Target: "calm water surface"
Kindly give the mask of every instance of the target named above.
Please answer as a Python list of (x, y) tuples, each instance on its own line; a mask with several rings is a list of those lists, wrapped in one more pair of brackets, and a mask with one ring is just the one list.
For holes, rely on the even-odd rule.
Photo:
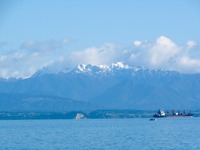
[(58, 150), (71, 149), (75, 150), (77, 149), (84, 150), (88, 149), (113, 150), (119, 149), (128, 150), (136, 149), (141, 150), (159, 150), (163, 149), (172, 150), (195, 150), (200, 149), (200, 118), (188, 118), (170, 119), (166, 118), (155, 121), (150, 121), (146, 118), (142, 119), (114, 119), (74, 120), (0, 120), (0, 149), (3, 150), (24, 150)]

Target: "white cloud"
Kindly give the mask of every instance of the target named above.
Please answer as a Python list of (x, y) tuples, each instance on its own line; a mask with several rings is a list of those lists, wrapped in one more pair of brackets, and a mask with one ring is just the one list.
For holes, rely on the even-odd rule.
[(140, 46), (142, 43), (143, 42), (137, 40), (132, 43), (136, 46)]
[(197, 42), (190, 40), (182, 46), (178, 45), (170, 39), (163, 36), (159, 36), (154, 42), (142, 41), (134, 41), (132, 45), (123, 46), (110, 43), (106, 43), (99, 47), (93, 47), (87, 48), (83, 50), (77, 51), (68, 51), (66, 46), (70, 41), (67, 39), (63, 39), (59, 41), (54, 40), (42, 42), (34, 41), (30, 40), (22, 43), (19, 50), (11, 51), (1, 54), (0, 55), (0, 77), (7, 78), (11, 76), (16, 77), (26, 77), (30, 76), (35, 72), (40, 69), (47, 66), (51, 66), (50, 69), (60, 70), (64, 68), (73, 67), (79, 64), (95, 64), (93, 65), (110, 64), (114, 62), (122, 61), (128, 64), (136, 66), (144, 66), (152, 69), (155, 68), (159, 68), (173, 70), (186, 73), (200, 73), (200, 50)]
[(83, 63), (87, 64), (91, 64), (98, 65), (112, 63), (110, 62), (116, 61), (115, 59), (117, 56), (118, 55), (117, 50), (119, 49), (116, 45), (107, 43), (102, 46), (98, 48), (97, 47), (93, 47), (85, 49), (86, 50), (73, 52), (71, 53), (70, 57), (75, 60), (71, 60), (73, 61), (75, 65), (78, 64)]
[(150, 50), (150, 55), (149, 57), (151, 65), (157, 67), (161, 67), (165, 64), (173, 57), (175, 57), (178, 52), (179, 52), (180, 48), (172, 41), (170, 39), (163, 36), (162, 36), (158, 38), (153, 46)]
[(197, 46), (197, 42), (191, 40), (186, 43), (186, 44), (189, 49), (193, 48), (193, 47)]
[(1, 62), (0, 69), (0, 77), (8, 78), (10, 77), (14, 77), (18, 78), (23, 77), (28, 77), (32, 75), (37, 70), (50, 65), (57, 61), (58, 61), (59, 57), (63, 55), (64, 52), (63, 49), (69, 42), (67, 39), (63, 39), (59, 41), (53, 41), (55, 40), (50, 41), (40, 42), (30, 40), (25, 42), (21, 44), (20, 48), (17, 50), (11, 50), (6, 52), (8, 53), (4, 54), (0, 54), (0, 64)]
[(179, 58), (177, 62), (177, 66), (179, 66), (179, 70), (183, 72), (196, 73), (200, 73), (200, 59), (194, 59), (187, 56), (183, 56)]

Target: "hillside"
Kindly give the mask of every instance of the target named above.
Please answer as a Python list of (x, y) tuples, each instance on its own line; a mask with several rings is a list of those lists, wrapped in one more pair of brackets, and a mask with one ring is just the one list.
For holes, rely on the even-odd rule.
[[(7, 110), (21, 110), (40, 110), (49, 111), (47, 110), (60, 111), (88, 109), (104, 108), (107, 109), (147, 109), (147, 110), (160, 108), (171, 109), (175, 108), (178, 109), (200, 109), (200, 74), (183, 74), (176, 72), (164, 70), (153, 70), (142, 67), (133, 67), (119, 62), (108, 66), (102, 65), (98, 66), (90, 65), (83, 65), (83, 64), (71, 69), (62, 70), (59, 72), (55, 72), (47, 68), (37, 71), (32, 77), (24, 79), (7, 79), (9, 80), (1, 79), (0, 82), (0, 99), (1, 103), (0, 111)], [(16, 108), (17, 104), (21, 107)]]

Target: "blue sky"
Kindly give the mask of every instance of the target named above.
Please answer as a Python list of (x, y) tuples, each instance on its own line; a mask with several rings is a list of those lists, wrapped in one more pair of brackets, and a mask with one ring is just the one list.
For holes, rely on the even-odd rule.
[[(91, 0), (27, 0), (21, 0), (17, 1), (11, 0), (0, 0), (0, 7), (0, 76), (6, 78), (10, 76), (19, 77), (29, 76), (39, 69), (48, 66), (54, 66), (69, 67), (77, 65), (79, 63), (108, 64), (114, 61), (123, 61), (132, 65), (143, 65), (150, 68), (161, 68), (188, 73), (200, 73), (200, 59), (199, 45), (200, 37), (200, 1), (196, 0), (164, 0), (160, 1), (154, 0), (101, 0), (97, 1)], [(104, 54), (100, 53), (103, 48)]]

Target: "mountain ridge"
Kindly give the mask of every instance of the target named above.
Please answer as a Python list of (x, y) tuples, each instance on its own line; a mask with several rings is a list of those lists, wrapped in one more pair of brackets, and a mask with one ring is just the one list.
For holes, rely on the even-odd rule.
[(85, 73), (93, 75), (95, 74), (108, 73), (108, 72), (110, 73), (121, 70), (128, 70), (136, 73), (137, 72), (146, 70), (147, 71), (157, 72), (174, 73), (172, 74), (179, 73), (175, 71), (171, 71), (162, 69), (149, 69), (142, 66), (137, 66), (139, 67), (132, 66), (125, 64), (122, 62), (115, 62), (117, 63), (113, 63), (110, 65), (94, 65), (90, 64), (84, 65), (86, 64), (80, 64), (73, 68), (66, 68), (62, 70), (55, 70), (57, 71), (50, 70), (53, 68), (48, 68), (48, 67), (40, 69), (36, 73), (32, 75), (32, 77), (35, 76), (49, 74), (54, 74), (77, 73)]
[[(74, 68), (54, 72), (45, 68), (35, 73), (32, 77), (24, 79), (0, 80), (0, 97), (2, 93), (27, 95), (34, 96), (39, 99), (42, 96), (59, 97), (63, 99), (62, 103), (65, 105), (64, 99), (72, 99), (75, 104), (78, 100), (84, 103), (89, 103), (98, 105), (98, 108), (119, 109), (155, 109), (159, 108), (196, 109), (200, 109), (200, 93), (198, 89), (200, 89), (200, 74), (185, 74), (173, 71), (158, 69), (150, 69), (142, 67), (138, 67), (130, 66), (121, 62), (117, 62), (110, 65), (102, 65), (96, 66), (91, 64), (87, 65), (81, 64)], [(18, 98), (13, 97), (13, 101)], [(91, 104), (89, 109), (93, 109)], [(1, 97), (0, 101), (2, 101)]]

